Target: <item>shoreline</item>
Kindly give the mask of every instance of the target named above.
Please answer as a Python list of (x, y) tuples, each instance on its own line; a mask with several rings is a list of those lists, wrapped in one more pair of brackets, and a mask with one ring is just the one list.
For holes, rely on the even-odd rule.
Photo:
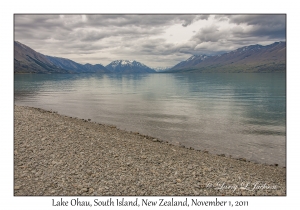
[(159, 139), (134, 132), (121, 130), (112, 125), (105, 125), (90, 121), (61, 115), (54, 112), (32, 107), (25, 107), (14, 105), (14, 195), (78, 195), (96, 195), (100, 196), (110, 195), (120, 196), (124, 195), (149, 196), (157, 195), (161, 196), (194, 195), (286, 195), (286, 168), (251, 162), (243, 158), (235, 159), (221, 155), (214, 155), (207, 152), (186, 148), (182, 145), (173, 145)]

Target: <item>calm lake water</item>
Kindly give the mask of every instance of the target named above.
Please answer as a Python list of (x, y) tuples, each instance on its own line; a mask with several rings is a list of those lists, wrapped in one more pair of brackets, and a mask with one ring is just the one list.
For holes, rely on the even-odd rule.
[(242, 74), (128, 74), (124, 75), (106, 74), (87, 74), (15, 75), (14, 80), (14, 94), (15, 104), (42, 108), (55, 111), (61, 114), (80, 118), (89, 119), (96, 122), (115, 125), (121, 129), (135, 131), (177, 144), (179, 142), (185, 146), (208, 151), (215, 154), (224, 154), (243, 158), (262, 163), (285, 165), (286, 159), (286, 75), (281, 73), (271, 74), (244, 73)]

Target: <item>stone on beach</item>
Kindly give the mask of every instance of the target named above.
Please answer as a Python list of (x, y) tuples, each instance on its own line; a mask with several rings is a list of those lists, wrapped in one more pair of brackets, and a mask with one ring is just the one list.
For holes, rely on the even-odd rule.
[[(137, 133), (120, 130), (114, 126), (100, 124), (60, 115), (55, 112), (27, 107), (15, 106), (14, 121), (14, 195), (19, 196), (31, 195), (66, 196), (91, 195), (104, 196), (153, 196), (157, 195), (161, 196), (224, 195), (286, 195), (286, 169), (275, 165), (271, 166), (249, 162), (242, 158), (238, 160), (232, 158), (210, 154), (207, 150), (199, 151), (186, 148), (179, 144), (175, 145), (165, 144), (168, 142)], [(253, 185), (258, 183), (262, 189), (252, 191), (238, 187), (236, 190), (229, 189), (217, 189), (220, 182), (228, 186), (241, 185), (248, 182)]]

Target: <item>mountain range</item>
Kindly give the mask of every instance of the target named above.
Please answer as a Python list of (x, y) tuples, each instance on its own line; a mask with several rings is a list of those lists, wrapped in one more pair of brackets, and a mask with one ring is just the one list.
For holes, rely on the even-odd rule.
[(220, 72), (224, 73), (231, 72), (286, 72), (286, 42), (276, 42), (270, 45), (265, 46), (259, 45), (252, 45), (243, 47), (233, 51), (217, 55), (194, 55), (170, 68), (160, 68), (156, 70), (149, 67), (137, 61), (127, 60), (119, 60), (113, 61), (106, 66), (99, 64), (80, 64), (68, 59), (44, 55), (17, 41), (14, 41), (14, 73), (44, 73), (48, 74), (55, 73), (147, 73), (164, 72), (168, 73), (187, 72)]
[(179, 63), (170, 69), (164, 72), (176, 73), (174, 72), (286, 72), (286, 42), (276, 42), (269, 45), (264, 46), (260, 45), (254, 45), (246, 46), (230, 52), (218, 55), (211, 56), (205, 55), (194, 55), (185, 61)]
[(105, 67), (100, 64), (91, 65), (93, 64), (80, 64), (73, 61), (69, 59), (50, 56), (39, 53), (35, 51), (29, 47), (19, 42), (15, 41), (14, 44), (14, 73), (44, 73), (48, 74), (55, 73), (152, 73), (156, 72), (156, 71), (139, 62), (135, 61), (121, 60), (114, 61)]

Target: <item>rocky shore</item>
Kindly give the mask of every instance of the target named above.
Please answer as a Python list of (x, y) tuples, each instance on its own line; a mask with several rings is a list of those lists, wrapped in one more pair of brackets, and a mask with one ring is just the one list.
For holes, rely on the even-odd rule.
[(114, 126), (104, 125), (86, 120), (63, 116), (53, 112), (35, 108), (14, 106), (14, 196), (21, 196), (29, 195), (40, 196), (44, 195), (53, 196), (72, 196), (87, 195), (108, 196), (176, 196), (183, 195), (188, 196), (211, 195), (286, 195), (286, 169), (278, 166), (271, 166), (249, 162), (244, 159), (237, 160), (229, 157), (218, 156), (210, 154), (205, 151), (199, 151), (169, 144), (166, 139), (162, 140), (136, 133), (120, 130)]

